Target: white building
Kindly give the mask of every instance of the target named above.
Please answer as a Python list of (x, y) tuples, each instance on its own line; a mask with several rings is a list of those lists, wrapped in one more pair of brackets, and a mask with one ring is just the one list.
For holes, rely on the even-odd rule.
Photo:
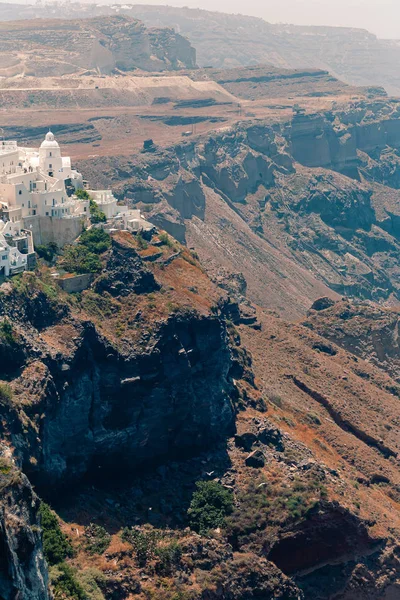
[(127, 209), (127, 207), (119, 207), (117, 204), (117, 200), (113, 195), (111, 190), (95, 190), (87, 189), (87, 191), (90, 196), (96, 203), (101, 211), (106, 215), (107, 219), (111, 219), (118, 213), (122, 211)]
[(34, 264), (35, 260), (33, 240), (31, 232), (22, 230), (19, 222), (14, 223), (9, 221), (4, 221), (0, 219), (0, 277), (7, 277), (18, 273), (25, 270)]
[[(14, 223), (21, 222), (22, 226), (32, 231), (35, 243), (47, 243), (51, 241), (58, 241), (60, 246), (70, 241), (79, 234), (82, 227), (82, 219), (86, 219), (89, 213), (89, 202), (72, 197), (67, 193), (66, 182), (71, 190), (82, 187), (82, 176), (77, 171), (72, 170), (70, 157), (62, 157), (60, 147), (53, 134), (49, 131), (39, 149), (18, 147), (17, 141), (0, 141), (0, 205), (9, 220)], [(72, 222), (67, 223), (66, 218)]]

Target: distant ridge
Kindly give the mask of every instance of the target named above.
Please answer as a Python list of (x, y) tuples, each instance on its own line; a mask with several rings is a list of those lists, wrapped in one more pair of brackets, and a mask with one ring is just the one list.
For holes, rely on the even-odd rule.
[(310, 27), (278, 24), (273, 25), (260, 18), (206, 11), (198, 9), (178, 8), (167, 6), (127, 5), (64, 4), (38, 5), (17, 5), (0, 3), (0, 20), (28, 19), (40, 17), (63, 18), (82, 18), (102, 15), (123, 14), (140, 19), (149, 27), (165, 27), (174, 28), (176, 32), (188, 38), (196, 50), (198, 66), (209, 66), (224, 68), (268, 63), (279, 68), (323, 68), (351, 85), (383, 86), (389, 94), (400, 95), (400, 42), (380, 39), (363, 29), (336, 27)]

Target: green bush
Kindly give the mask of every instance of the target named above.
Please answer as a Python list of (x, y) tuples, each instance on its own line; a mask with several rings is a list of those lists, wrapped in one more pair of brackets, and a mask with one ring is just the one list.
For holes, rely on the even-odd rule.
[(105, 576), (102, 572), (95, 568), (88, 568), (82, 571), (78, 571), (76, 574), (76, 579), (86, 593), (86, 597), (90, 600), (104, 600), (104, 595), (101, 590), (106, 586), (107, 580)]
[(133, 528), (124, 528), (121, 535), (122, 539), (132, 545), (136, 555), (137, 560), (140, 566), (145, 566), (148, 560), (154, 557), (157, 549), (157, 543), (160, 538), (160, 533), (156, 530), (152, 529), (147, 531), (143, 531)]
[(77, 189), (75, 192), (75, 194), (79, 199), (84, 200), (88, 200), (90, 199), (90, 195), (89, 194), (86, 190), (82, 189)]
[(5, 383), (0, 383), (0, 405), (9, 405), (12, 401), (13, 397), (13, 393), (12, 389), (9, 384)]
[(100, 273), (102, 266), (99, 256), (90, 251), (84, 246), (79, 244), (74, 246), (69, 246), (64, 249), (63, 255), (58, 264), (69, 273)]
[(162, 243), (163, 244), (169, 247), (173, 247), (174, 243), (173, 242), (167, 233), (161, 233), (159, 236), (159, 238)]
[(146, 240), (145, 240), (140, 232), (136, 234), (136, 239), (138, 246), (139, 249), (144, 250), (148, 248), (148, 244)]
[(51, 262), (57, 254), (58, 252), (58, 247), (56, 243), (52, 242), (48, 243), (50, 244), (44, 245), (39, 245), (35, 246), (35, 250), (39, 257), (42, 258), (48, 262)]
[(188, 510), (188, 514), (191, 528), (201, 534), (205, 534), (211, 529), (225, 526), (225, 518), (234, 510), (233, 494), (217, 482), (211, 481), (200, 481), (196, 483), (197, 490), (194, 492), (190, 506)]
[(61, 563), (51, 569), (50, 570), (50, 579), (55, 600), (88, 600), (89, 596), (85, 591), (82, 585), (78, 581), (76, 577), (76, 571), (69, 565), (65, 563)]
[(88, 251), (95, 254), (101, 254), (108, 250), (111, 245), (111, 238), (109, 234), (102, 229), (96, 228), (85, 231), (80, 237), (79, 243), (87, 248)]
[(176, 569), (180, 562), (182, 554), (182, 550), (180, 545), (175, 539), (169, 543), (165, 545), (158, 546), (155, 551), (155, 554), (158, 559), (156, 569), (158, 573), (164, 576), (168, 576)]
[(13, 327), (11, 323), (8, 319), (4, 319), (0, 324), (0, 339), (4, 342), (9, 345), (13, 345), (16, 343), (16, 339), (14, 333)]
[(61, 531), (57, 517), (48, 505), (42, 502), (39, 509), (39, 513), (41, 520), (41, 525), (43, 533), (43, 544), (44, 554), (46, 559), (51, 566), (62, 562), (65, 558), (73, 556), (73, 549), (69, 540), (65, 534)]
[(106, 222), (107, 220), (105, 213), (101, 211), (97, 204), (94, 200), (90, 198), (89, 211), (90, 209), (90, 219), (93, 224), (102, 223), (102, 222)]
[(111, 537), (109, 533), (105, 529), (105, 528), (97, 524), (91, 523), (90, 525), (85, 527), (84, 533), (85, 541), (85, 550), (91, 554), (103, 554), (108, 547), (111, 541)]

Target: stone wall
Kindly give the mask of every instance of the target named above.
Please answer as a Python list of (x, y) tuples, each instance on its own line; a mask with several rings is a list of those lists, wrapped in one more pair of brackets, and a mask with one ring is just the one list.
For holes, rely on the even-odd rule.
[(61, 278), (57, 280), (58, 285), (65, 291), (68, 293), (75, 293), (85, 291), (90, 285), (93, 277), (91, 273), (85, 274), (77, 275), (65, 278)]
[(60, 248), (74, 241), (83, 231), (83, 220), (79, 217), (68, 218), (62, 219), (54, 217), (33, 216), (24, 218), (24, 227), (32, 231), (35, 246), (40, 245), (45, 245), (51, 242), (55, 242)]

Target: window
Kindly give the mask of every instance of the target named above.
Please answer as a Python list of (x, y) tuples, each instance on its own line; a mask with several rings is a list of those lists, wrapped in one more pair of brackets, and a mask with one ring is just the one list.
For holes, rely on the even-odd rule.
[(49, 164), (49, 169), (52, 169), (52, 164)]
[[(49, 157), (52, 157), (52, 152), (49, 152)], [(50, 164), (50, 166), (51, 166), (51, 165)]]
[(22, 195), (22, 190), (19, 190), (18, 194), (21, 195)]
[(49, 216), (49, 212), (44, 213), (47, 215), (45, 216)]
[(7, 260), (7, 255), (3, 255), (2, 258), (2, 260)]

